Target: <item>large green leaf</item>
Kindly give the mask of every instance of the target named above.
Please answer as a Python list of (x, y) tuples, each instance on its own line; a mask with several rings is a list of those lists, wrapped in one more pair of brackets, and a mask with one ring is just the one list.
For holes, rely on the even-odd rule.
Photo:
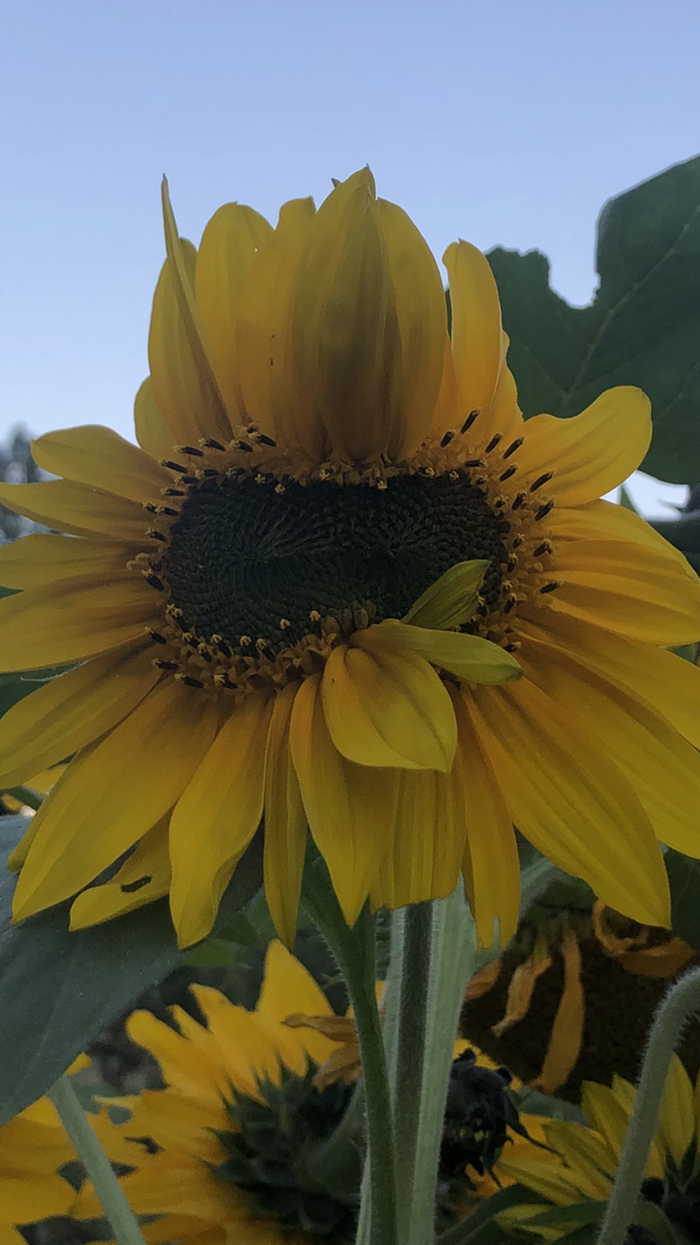
[(608, 387), (625, 383), (642, 387), (653, 404), (654, 438), (643, 469), (666, 481), (695, 484), (700, 478), (700, 156), (672, 168), (607, 203), (598, 221), (596, 267), (601, 283), (590, 306), (573, 308), (550, 288), (548, 258), (535, 251), (523, 255), (498, 248), (489, 254), (502, 302), (504, 326), (511, 339), (508, 361), (517, 381), (524, 416), (545, 412), (561, 416), (575, 416)]
[[(27, 825), (25, 817), (1, 817), (0, 822), (0, 1027), (2, 1046), (0, 1058), (0, 1126), (41, 1095), (100, 1031), (129, 1007), (143, 990), (164, 978), (184, 957), (177, 947), (166, 900), (161, 900), (90, 930), (69, 932), (67, 903), (12, 927), (10, 922), (14, 877), (5, 869), (7, 857)], [(262, 884), (262, 835), (258, 835), (244, 856), (221, 903), (218, 930), (246, 905)]]

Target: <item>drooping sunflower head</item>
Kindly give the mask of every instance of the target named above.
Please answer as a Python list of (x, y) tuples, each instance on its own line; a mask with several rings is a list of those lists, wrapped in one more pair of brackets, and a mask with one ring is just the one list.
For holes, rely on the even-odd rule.
[[(668, 920), (669, 899), (657, 837), (690, 852), (700, 848), (688, 811), (700, 786), (693, 690), (661, 648), (700, 636), (700, 586), (682, 559), (633, 515), (596, 500), (638, 466), (650, 439), (649, 403), (637, 389), (612, 390), (575, 418), (522, 420), (508, 367), (495, 283), (485, 257), (464, 241), (445, 252), (452, 311), (450, 334), (440, 272), (421, 235), (399, 207), (377, 198), (368, 169), (336, 186), (317, 212), (309, 199), (285, 204), (275, 229), (250, 208), (229, 203), (209, 221), (198, 250), (180, 238), (164, 192), (167, 258), (154, 297), (149, 343), (150, 375), (135, 400), (138, 448), (95, 426), (46, 435), (34, 443), (37, 463), (63, 479), (0, 488), (2, 501), (67, 536), (36, 535), (0, 551), (0, 580), (23, 593), (0, 603), (0, 651), (7, 670), (83, 662), (15, 707), (0, 723), (0, 781), (9, 786), (68, 756), (75, 757), (38, 814), (14, 863), (22, 868), (14, 907), (18, 919), (71, 896), (73, 926), (88, 925), (168, 893), (179, 939), (186, 946), (210, 932), (225, 885), (265, 814), (265, 887), (277, 930), (292, 944), (308, 828), (326, 861), (347, 920), (354, 922), (364, 902), (393, 907), (449, 894), (462, 873), (483, 942), (508, 938), (518, 921), (519, 869), (512, 822), (567, 871), (584, 877), (607, 902), (649, 924)], [(129, 850), (133, 853), (109, 883), (90, 884)]]

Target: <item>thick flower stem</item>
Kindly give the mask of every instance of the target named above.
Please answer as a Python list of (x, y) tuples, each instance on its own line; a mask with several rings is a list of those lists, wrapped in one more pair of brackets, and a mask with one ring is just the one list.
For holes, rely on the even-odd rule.
[(146, 1245), (137, 1220), (130, 1207), (117, 1177), (77, 1097), (68, 1077), (64, 1075), (47, 1091), (96, 1191), (111, 1227), (118, 1245)]
[(633, 1220), (646, 1163), (656, 1127), (666, 1080), (672, 1056), (687, 1020), (700, 1006), (700, 968), (694, 968), (673, 985), (666, 995), (655, 1017), (644, 1058), (635, 1104), (617, 1174), (602, 1225), (597, 1245), (623, 1245), (629, 1225)]
[(326, 940), (343, 973), (353, 1007), (361, 1052), (366, 1097), (369, 1180), (362, 1183), (370, 1200), (370, 1215), (361, 1214), (362, 1222), (367, 1224), (366, 1245), (398, 1245), (397, 1214), (393, 1121), (384, 1046), (375, 990), (374, 922), (367, 907), (363, 910), (354, 927), (349, 929), (336, 898), (323, 861), (317, 857), (307, 861), (304, 877), (303, 903)]
[(395, 1024), (391, 1027), (393, 1049), (389, 1057), (393, 1073), (392, 1088), (395, 1127), (399, 1232), (401, 1242), (409, 1239), (412, 1203), (421, 1116), (421, 1094), (424, 1072), (433, 916), (432, 905), (426, 902), (410, 906), (393, 914), (392, 957), (398, 957), (396, 980), (389, 983), (397, 992)]
[[(429, 1245), (434, 1240), (436, 1188), (447, 1090), (459, 1017), (466, 986), (472, 974), (476, 956), (476, 929), (461, 884), (450, 897), (425, 906), (430, 911), (407, 912), (403, 931), (400, 985), (392, 994), (399, 1011), (398, 1028), (390, 1060), (390, 1072), (395, 1091), (396, 1120), (406, 1121), (410, 1136), (402, 1138), (399, 1193), (402, 1226), (401, 1245)], [(421, 1064), (416, 1083), (410, 1081), (419, 1059)], [(387, 1026), (395, 1019), (388, 1014), (392, 1006), (391, 997), (387, 1004)], [(412, 1040), (420, 1049), (410, 1050)], [(413, 1093), (418, 1101), (410, 1101)]]

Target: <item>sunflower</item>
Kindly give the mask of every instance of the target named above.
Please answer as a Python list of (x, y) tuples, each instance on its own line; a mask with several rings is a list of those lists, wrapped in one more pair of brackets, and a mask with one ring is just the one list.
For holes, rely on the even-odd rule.
[[(699, 956), (691, 946), (665, 929), (640, 926), (596, 901), (576, 907), (569, 898), (567, 907), (537, 905), (523, 918), (505, 954), (473, 978), (466, 992), (461, 1031), (495, 1058), (511, 1066), (532, 1087), (578, 1104), (584, 1079), (610, 1083), (613, 1074), (636, 1079), (654, 1014), (669, 986)], [(700, 1024), (689, 1022), (680, 1049), (685, 1065), (694, 1071), (700, 1064)]]
[(26, 1225), (48, 1217), (70, 1215), (76, 1199), (75, 1189), (58, 1173), (63, 1164), (76, 1160), (76, 1153), (51, 1102), (44, 1098), (31, 1105), (0, 1129), (0, 1245), (26, 1245), (25, 1237), (17, 1230), (17, 1225)]
[[(352, 1018), (334, 1016), (322, 991), (305, 968), (276, 940), (268, 947), (262, 990), (254, 1012), (233, 1004), (218, 990), (200, 985), (190, 986), (207, 1027), (176, 1005), (170, 1009), (177, 1030), (146, 1012), (134, 1012), (126, 1024), (131, 1037), (157, 1058), (166, 1087), (112, 1100), (113, 1105), (129, 1108), (130, 1119), (115, 1124), (105, 1109), (93, 1124), (110, 1159), (132, 1170), (120, 1180), (135, 1213), (155, 1217), (143, 1229), (148, 1242), (219, 1242), (244, 1240), (252, 1245), (303, 1244), (321, 1238), (337, 1244), (353, 1239), (361, 1180), (362, 1120), (354, 1131), (346, 1114), (354, 1100), (352, 1084), (362, 1073)], [(510, 1074), (458, 1040), (450, 1083), (436, 1213), (445, 1225), (464, 1215), (510, 1177), (494, 1174), (494, 1164), (507, 1141), (509, 1154), (531, 1153), (542, 1134), (541, 1117), (518, 1114), (506, 1092), (512, 1081)], [(84, 1186), (75, 1213), (78, 1218), (97, 1218), (101, 1212), (92, 1185)], [(347, 1141), (328, 1163), (328, 1141), (342, 1119)]]
[[(263, 986), (254, 1013), (233, 1004), (216, 989), (196, 984), (190, 987), (207, 1023), (203, 1027), (177, 1006), (170, 1009), (179, 1032), (147, 1012), (135, 1012), (128, 1021), (129, 1035), (157, 1058), (167, 1087), (115, 1100), (115, 1105), (128, 1105), (132, 1116), (123, 1124), (113, 1124), (105, 1109), (94, 1125), (110, 1159), (134, 1169), (121, 1180), (130, 1205), (138, 1215), (158, 1216), (142, 1228), (148, 1242), (220, 1242), (246, 1239), (252, 1245), (301, 1245), (320, 1238), (338, 1242), (354, 1239), (360, 1172), (354, 1168), (348, 1196), (329, 1190), (318, 1177), (320, 1152), (346, 1111), (353, 1090), (338, 1084), (319, 1091), (311, 1084), (315, 1068), (326, 1060), (337, 1044), (317, 1032), (294, 1030), (282, 1022), (299, 1005), (320, 1016), (333, 1016), (328, 1001), (308, 971), (276, 940), (268, 948)], [(101, 1212), (91, 1185), (82, 1189), (77, 1217), (94, 1218)]]
[[(38, 813), (13, 865), (23, 866), (14, 901), (17, 919), (73, 896), (72, 925), (83, 928), (167, 893), (181, 945), (208, 934), (223, 890), (265, 813), (265, 888), (278, 933), (292, 942), (308, 828), (322, 853), (349, 924), (367, 901), (390, 908), (449, 894), (462, 871), (482, 942), (491, 943), (495, 916), (505, 943), (518, 923), (519, 871), (513, 823), (546, 855), (618, 909), (644, 923), (667, 924), (670, 898), (658, 840), (697, 856), (700, 840), (693, 813), (700, 795), (700, 671), (663, 648), (700, 637), (700, 583), (681, 555), (631, 512), (598, 499), (637, 468), (651, 440), (649, 402), (633, 387), (610, 389), (577, 417), (522, 420), (506, 358), (497, 291), (486, 258), (464, 241), (445, 253), (451, 296), (451, 337), (439, 270), (422, 237), (400, 207), (376, 198), (372, 175), (364, 169), (336, 187), (316, 212), (310, 199), (286, 203), (275, 229), (249, 207), (227, 204), (208, 222), (198, 251), (180, 238), (164, 191), (167, 258), (155, 293), (149, 340), (150, 375), (135, 400), (137, 448), (102, 427), (86, 427), (44, 435), (33, 444), (37, 464), (62, 479), (0, 488), (3, 503), (67, 535), (33, 535), (0, 551), (0, 580), (23, 592), (0, 602), (2, 670), (81, 663), (14, 706), (0, 724), (0, 782), (9, 785), (70, 755), (75, 758)], [(99, 874), (130, 850), (132, 855), (109, 883), (88, 889)]]
[[(514, 1158), (502, 1157), (499, 1169), (549, 1204), (572, 1207), (586, 1201), (604, 1202), (609, 1198), (636, 1097), (635, 1087), (621, 1077), (615, 1077), (611, 1088), (592, 1082), (584, 1083), (582, 1107), (588, 1125), (567, 1121), (546, 1122), (543, 1133), (553, 1153)], [(688, 1241), (700, 1241), (700, 1076), (695, 1087), (679, 1058), (674, 1056), (666, 1085), (656, 1134), (647, 1162), (640, 1196), (659, 1205), (672, 1223), (686, 1232)], [(578, 1222), (573, 1214), (571, 1222), (550, 1226), (536, 1225), (536, 1217), (546, 1211), (546, 1205), (526, 1203), (513, 1207), (498, 1217), (501, 1225), (517, 1232), (525, 1230), (554, 1240), (572, 1230)]]

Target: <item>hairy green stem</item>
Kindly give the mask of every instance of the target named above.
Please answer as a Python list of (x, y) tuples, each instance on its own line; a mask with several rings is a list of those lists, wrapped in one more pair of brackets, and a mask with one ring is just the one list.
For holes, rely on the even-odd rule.
[(400, 973), (398, 982), (396, 1048), (393, 1082), (394, 1120), (396, 1153), (399, 1235), (401, 1241), (409, 1239), (421, 1112), (421, 1095), (426, 1054), (427, 1013), (431, 962), (432, 904), (426, 902), (410, 906), (394, 914), (393, 920), (401, 927), (400, 950)]
[(380, 1019), (376, 999), (375, 980), (374, 922), (366, 906), (353, 928), (349, 930), (335, 895), (323, 861), (317, 858), (308, 861), (304, 876), (303, 903), (330, 947), (344, 976), (353, 1007), (360, 1047), (365, 1085), (368, 1143), (368, 1182), (363, 1182), (370, 1200), (369, 1219), (366, 1208), (361, 1213), (362, 1232), (368, 1245), (398, 1245), (394, 1136), (389, 1085)]
[(700, 968), (695, 968), (683, 976), (667, 993), (655, 1017), (644, 1058), (635, 1104), (617, 1174), (602, 1224), (597, 1245), (622, 1245), (629, 1225), (633, 1220), (646, 1162), (653, 1139), (671, 1059), (686, 1021), (700, 1006)]
[(402, 1245), (430, 1245), (434, 1240), (435, 1201), (446, 1098), (460, 1013), (467, 984), (473, 973), (477, 948), (475, 926), (461, 882), (448, 899), (433, 901), (430, 940), (430, 970), (425, 1012), (426, 1026), (420, 1108), (420, 1121), (417, 1133), (413, 1191), (409, 1233)]
[(130, 1207), (117, 1177), (77, 1097), (68, 1077), (64, 1075), (47, 1091), (47, 1095), (54, 1104), (65, 1129), (73, 1144), (97, 1193), (118, 1245), (146, 1245), (137, 1220)]

